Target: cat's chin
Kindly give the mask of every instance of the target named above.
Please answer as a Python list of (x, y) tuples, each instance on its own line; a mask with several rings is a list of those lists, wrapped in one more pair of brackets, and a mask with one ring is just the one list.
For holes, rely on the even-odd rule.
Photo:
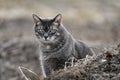
[(45, 39), (46, 38), (42, 38), (41, 37), (40, 42), (45, 43), (54, 43), (58, 41), (58, 38), (52, 37), (51, 38)]
[(50, 41), (52, 40), (40, 40), (40, 42), (48, 44), (46, 43), (54, 43), (58, 40), (55, 39), (55, 40)]

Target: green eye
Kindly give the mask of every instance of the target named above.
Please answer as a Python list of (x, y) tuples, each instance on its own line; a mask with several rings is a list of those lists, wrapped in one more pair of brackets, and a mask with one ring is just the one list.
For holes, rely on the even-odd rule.
[(52, 26), (51, 24), (51, 29), (55, 30), (54, 29), (56, 30), (57, 28), (57, 26), (53, 24)]
[(44, 32), (44, 30), (42, 29), (40, 29), (40, 32)]
[(51, 30), (50, 32), (51, 34), (55, 34), (56, 32), (55, 28), (54, 30)]

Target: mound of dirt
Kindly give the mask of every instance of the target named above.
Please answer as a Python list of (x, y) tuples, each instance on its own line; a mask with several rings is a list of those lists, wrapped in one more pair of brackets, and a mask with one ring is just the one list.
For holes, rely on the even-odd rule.
[(75, 63), (73, 67), (68, 66), (67, 68), (59, 70), (59, 71), (54, 72), (47, 78), (44, 80), (120, 80), (120, 43), (117, 47), (113, 47), (108, 49), (105, 49), (104, 52), (103, 52), (96, 56), (90, 57), (92, 56), (87, 56), (85, 59), (79, 60)]

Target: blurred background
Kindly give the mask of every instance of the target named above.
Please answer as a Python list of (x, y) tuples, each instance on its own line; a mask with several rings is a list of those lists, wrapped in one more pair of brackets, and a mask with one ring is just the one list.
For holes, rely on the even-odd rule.
[[(33, 29), (33, 25), (32, 13), (36, 14), (42, 18), (53, 17), (54, 17), (59, 13), (61, 13), (63, 17), (62, 21), (64, 25), (67, 29), (76, 39), (81, 40), (86, 43), (96, 51), (98, 51), (105, 47), (116, 44), (120, 42), (120, 0), (0, 0), (0, 80), (19, 80), (18, 76), (20, 76), (17, 71), (17, 67), (20, 65), (31, 68), (38, 73), (39, 73), (39, 63), (38, 59), (37, 54), (32, 53), (36, 53), (37, 43), (36, 37), (35, 37)], [(30, 56), (29, 54), (34, 54), (32, 55), (34, 56)], [(5, 45), (6, 46), (8, 47), (6, 49)], [(25, 58), (28, 57), (28, 59)]]

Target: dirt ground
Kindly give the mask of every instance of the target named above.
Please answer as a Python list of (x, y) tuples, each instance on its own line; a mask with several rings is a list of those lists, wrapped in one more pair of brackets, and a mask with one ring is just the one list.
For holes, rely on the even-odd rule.
[(105, 50), (101, 53), (99, 53), (99, 55), (91, 57), (92, 56), (87, 56), (85, 59), (79, 60), (76, 62), (75, 62), (73, 67), (70, 67), (70, 66), (64, 69), (54, 72), (49, 76), (44, 80), (120, 80), (120, 44), (117, 45), (111, 48)]
[(37, 14), (43, 18), (49, 17), (53, 17), (60, 13), (64, 16), (63, 17), (62, 21), (64, 25), (74, 38), (78, 40), (81, 40), (90, 46), (95, 52), (98, 56), (94, 57), (89, 57), (89, 56), (85, 59), (77, 61), (73, 67), (68, 66), (66, 69), (64, 69), (54, 72), (47, 78), (44, 80), (97, 80), (95, 79), (102, 80), (120, 80), (120, 50), (119, 46), (120, 42), (120, 5), (120, 0), (87, 0), (65, 0), (57, 1), (53, 0), (49, 1), (39, 0), (0, 0), (0, 80), (24, 80), (24, 77), (22, 77), (20, 72), (18, 69), (19, 65), (30, 69), (37, 73), (39, 76), (40, 74), (40, 66), (38, 58), (38, 42), (34, 34), (33, 27), (33, 23), (32, 16), (30, 16), (34, 13)]

